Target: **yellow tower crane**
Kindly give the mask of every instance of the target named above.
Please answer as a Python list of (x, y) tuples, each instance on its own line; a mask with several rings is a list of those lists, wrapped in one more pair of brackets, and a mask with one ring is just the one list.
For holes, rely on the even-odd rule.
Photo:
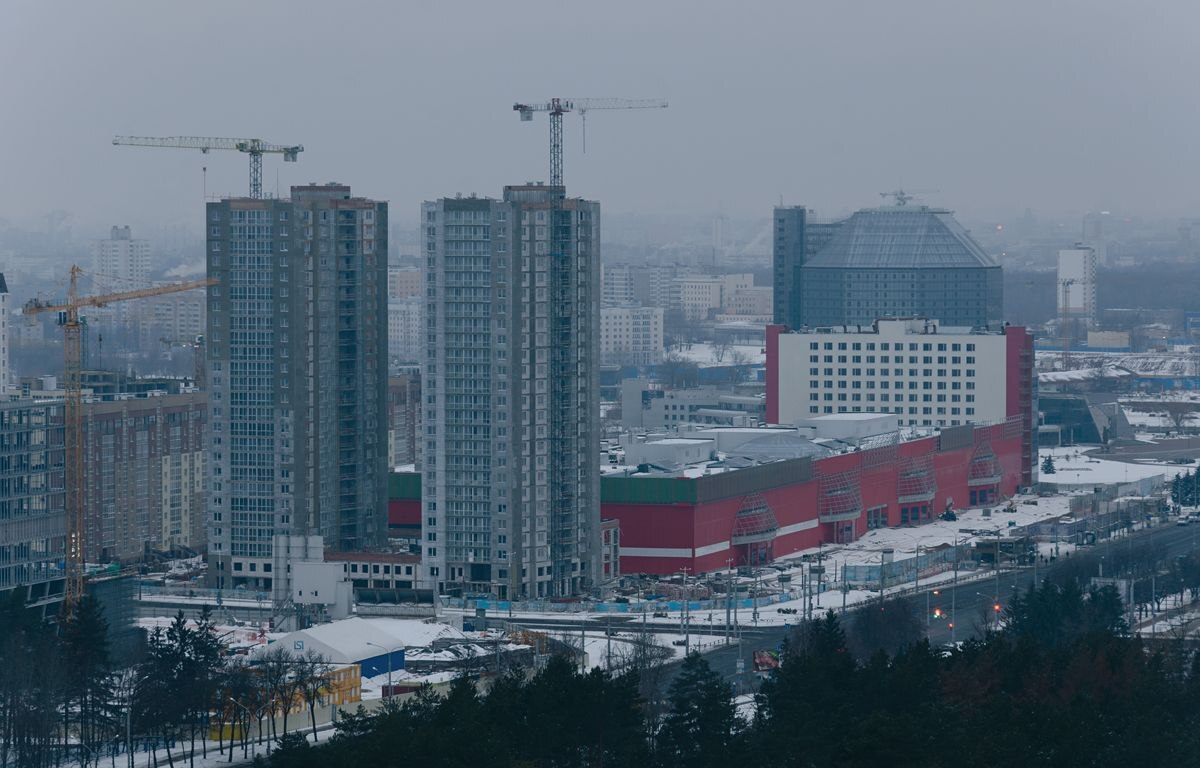
[(207, 279), (114, 293), (79, 297), (77, 283), (84, 270), (73, 265), (69, 272), (68, 294), (66, 304), (53, 304), (33, 298), (24, 305), (23, 313), (28, 316), (57, 311), (64, 335), (64, 477), (67, 531), (65, 558), (66, 581), (64, 611), (69, 613), (83, 595), (84, 565), (84, 497), (83, 448), (81, 323), (78, 310), (83, 307), (101, 307), (114, 303), (202, 288), (214, 284), (215, 280)]

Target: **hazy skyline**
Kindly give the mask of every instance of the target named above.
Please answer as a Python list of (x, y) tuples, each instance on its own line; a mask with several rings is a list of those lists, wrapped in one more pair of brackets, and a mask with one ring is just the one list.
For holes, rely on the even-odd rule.
[(1027, 207), (1055, 214), (1105, 208), (1145, 216), (1200, 216), (1200, 190), (1193, 181), (1200, 110), (1190, 90), (1200, 59), (1192, 34), (1200, 21), (1200, 4), (1186, 3), (913, 1), (902, 3), (465, 2), (62, 3), (10, 2), (0, 36), (4, 118), (0, 144), (0, 216), (19, 221), (59, 207), (72, 212), (77, 237), (100, 236), (109, 223), (198, 226), (205, 165), (209, 195), (246, 193), (248, 161), (239, 153), (113, 147), (113, 134), (241, 136), (306, 146), (296, 165), (267, 156), (263, 187), (338, 179), (365, 196), (390, 200), (393, 219), (415, 221), (420, 201), (457, 193), (499, 195), (502, 185), (548, 176), (546, 115), (521, 124), (510, 105), (554, 97), (666, 97), (670, 109), (589, 114), (587, 155), (582, 154), (579, 118), (567, 117), (565, 176), (570, 194), (601, 200), (606, 212), (763, 217), (780, 201), (810, 204), (826, 215), (878, 203), (878, 192), (902, 185), (939, 190), (925, 198), (971, 217), (1013, 215)]

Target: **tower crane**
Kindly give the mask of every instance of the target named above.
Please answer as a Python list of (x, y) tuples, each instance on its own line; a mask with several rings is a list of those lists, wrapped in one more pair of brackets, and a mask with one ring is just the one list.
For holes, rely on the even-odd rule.
[(217, 282), (213, 278), (128, 291), (88, 296), (78, 296), (77, 281), (83, 271), (79, 266), (71, 266), (69, 273), (67, 300), (65, 304), (53, 304), (33, 298), (24, 305), (23, 314), (29, 316), (49, 312), (59, 313), (59, 321), (64, 334), (64, 480), (66, 503), (67, 538), (65, 556), (66, 583), (64, 611), (71, 612), (83, 594), (84, 557), (84, 506), (83, 445), (81, 332), (83, 327), (78, 310), (83, 307), (102, 307), (113, 303), (173, 293), (205, 287)]
[(298, 154), (304, 150), (303, 145), (286, 145), (272, 144), (259, 139), (182, 136), (162, 137), (117, 136), (111, 142), (116, 145), (197, 149), (206, 154), (211, 150), (231, 150), (248, 154), (250, 158), (250, 197), (256, 199), (262, 198), (262, 156), (266, 153), (282, 153), (284, 162), (297, 162)]
[(519, 114), (521, 121), (532, 121), (534, 112), (548, 112), (550, 119), (550, 157), (551, 163), (550, 186), (555, 187), (563, 187), (563, 150), (562, 117), (565, 113), (574, 111), (580, 114), (584, 122), (584, 136), (586, 136), (586, 115), (589, 110), (638, 109), (667, 108), (668, 104), (665, 99), (632, 99), (610, 98), (587, 99), (553, 98), (548, 102), (539, 104), (525, 103), (515, 103), (512, 108)]

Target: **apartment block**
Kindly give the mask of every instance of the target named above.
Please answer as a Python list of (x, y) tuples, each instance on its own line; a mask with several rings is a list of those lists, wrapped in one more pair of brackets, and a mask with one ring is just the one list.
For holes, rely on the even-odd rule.
[(664, 349), (664, 338), (663, 327), (664, 309), (656, 307), (603, 307), (600, 313), (600, 353), (602, 363), (624, 365), (654, 365), (662, 361)]
[(202, 552), (206, 547), (205, 478), (207, 399), (203, 392), (138, 397), (119, 395), (107, 400), (84, 403), (85, 521), (85, 556), (89, 562), (137, 562), (150, 550), (170, 551), (183, 548)]
[(600, 207), (596, 202), (566, 197), (562, 187), (529, 185), (505, 187), (503, 198), (445, 198), (423, 204), (421, 216), (426, 266), (426, 351), (423, 384), (423, 577), (434, 588), (493, 593), (501, 598), (568, 596), (588, 590), (598, 579), (599, 505), (598, 487), (599, 435), (598, 375), (600, 311)]
[(394, 364), (413, 363), (419, 361), (422, 353), (424, 338), (423, 320), (424, 298), (420, 296), (410, 296), (403, 298), (389, 298), (387, 307), (388, 313), (388, 359)]
[(46, 607), (62, 599), (64, 588), (63, 564), (66, 532), (63, 456), (62, 406), (60, 401), (22, 400), (0, 403), (0, 598), (17, 588), (26, 588), (28, 601), (50, 612)]
[(292, 187), (289, 199), (229, 198), (206, 206), (208, 275), (218, 281), (208, 289), (207, 327), (210, 431), (208, 505), (209, 575), (215, 586), (271, 588), (272, 540), (275, 535), (322, 536), (328, 546), (347, 551), (381, 544), (386, 536), (387, 392), (387, 203), (353, 196), (348, 185), (331, 184)]

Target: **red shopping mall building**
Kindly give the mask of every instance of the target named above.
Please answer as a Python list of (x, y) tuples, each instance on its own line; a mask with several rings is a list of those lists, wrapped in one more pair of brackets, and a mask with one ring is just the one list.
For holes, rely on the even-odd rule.
[(602, 517), (619, 520), (621, 543), (621, 573), (672, 574), (686, 567), (689, 573), (711, 572), (732, 566), (760, 564), (823, 543), (849, 542), (873, 528), (925, 523), (949, 509), (991, 504), (1031, 482), (1030, 454), (1026, 449), (1028, 423), (1019, 415), (989, 426), (965, 425), (943, 429), (937, 435), (901, 442), (876, 441), (876, 446), (821, 458), (803, 457), (696, 475), (681, 470), (674, 476), (649, 467), (645, 472), (611, 473), (601, 479)]

